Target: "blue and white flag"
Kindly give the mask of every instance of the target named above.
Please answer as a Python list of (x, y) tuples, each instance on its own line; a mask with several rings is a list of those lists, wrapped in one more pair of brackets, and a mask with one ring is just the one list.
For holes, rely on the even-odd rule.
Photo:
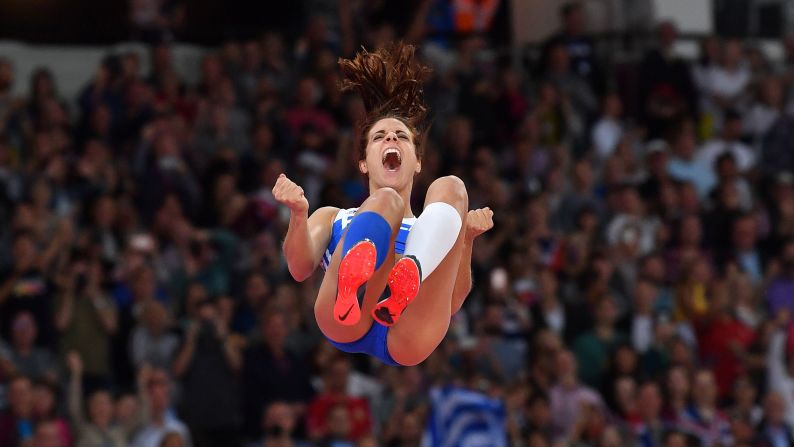
[(421, 447), (507, 447), (507, 438), (505, 426), (505, 411), (503, 403), (482, 393), (465, 389), (451, 387), (435, 388), (430, 391), (430, 414)]

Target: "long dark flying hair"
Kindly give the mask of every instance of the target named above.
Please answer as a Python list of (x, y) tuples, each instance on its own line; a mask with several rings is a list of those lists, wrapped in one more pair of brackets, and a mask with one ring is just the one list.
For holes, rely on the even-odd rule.
[(421, 64), (415, 57), (415, 46), (399, 42), (387, 45), (371, 53), (364, 48), (351, 59), (339, 59), (338, 63), (344, 76), (341, 86), (342, 91), (354, 91), (362, 98), (366, 112), (366, 118), (356, 126), (359, 144), (359, 159), (365, 159), (369, 129), (379, 120), (385, 118), (394, 118), (403, 122), (412, 132), (418, 160), (422, 157), (421, 137), (426, 129), (424, 120), (427, 114), (427, 109), (423, 102), (423, 82), (431, 70), (428, 66)]

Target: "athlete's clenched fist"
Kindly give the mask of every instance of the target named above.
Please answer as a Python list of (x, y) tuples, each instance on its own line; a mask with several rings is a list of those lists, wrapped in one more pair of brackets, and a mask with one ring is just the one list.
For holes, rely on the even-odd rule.
[(481, 234), (493, 228), (493, 211), (488, 207), (469, 211), (467, 216), (466, 225), (466, 237), (471, 241)]
[(281, 174), (278, 178), (272, 190), (274, 197), (278, 202), (286, 206), (294, 213), (303, 213), (308, 212), (309, 204), (304, 194), (304, 190), (298, 185), (285, 176), (285, 174)]

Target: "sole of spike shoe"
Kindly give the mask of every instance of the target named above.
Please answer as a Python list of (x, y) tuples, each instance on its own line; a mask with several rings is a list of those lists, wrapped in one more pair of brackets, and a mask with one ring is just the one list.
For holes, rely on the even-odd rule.
[(388, 283), (391, 294), (388, 298), (382, 301), (373, 309), (372, 316), (376, 321), (385, 326), (391, 326), (395, 324), (407, 306), (414, 299), (418, 293), (420, 284), (420, 273), (417, 265), (411, 258), (401, 258), (392, 269), (388, 279)]
[(361, 286), (368, 281), (375, 271), (376, 251), (374, 244), (368, 240), (364, 240), (353, 246), (344, 256), (340, 264), (338, 272), (337, 297), (334, 306), (334, 318), (339, 324), (351, 326), (357, 324), (361, 317), (361, 310), (358, 298), (358, 291)]

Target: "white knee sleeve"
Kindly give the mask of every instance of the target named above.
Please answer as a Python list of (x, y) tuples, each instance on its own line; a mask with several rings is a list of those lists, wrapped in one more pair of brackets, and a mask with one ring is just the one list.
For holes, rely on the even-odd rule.
[(405, 252), (406, 256), (411, 255), (418, 260), (421, 268), (423, 280), (429, 276), (439, 265), (453, 246), (457, 239), (462, 225), (462, 220), (457, 210), (452, 206), (443, 202), (434, 202), (427, 205), (412, 227), (407, 238)]

